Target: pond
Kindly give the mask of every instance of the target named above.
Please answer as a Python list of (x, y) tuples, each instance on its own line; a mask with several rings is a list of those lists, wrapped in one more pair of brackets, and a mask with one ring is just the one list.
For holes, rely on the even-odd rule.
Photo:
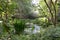
[(26, 33), (33, 34), (40, 33), (40, 26), (39, 26), (36, 24), (31, 23), (29, 26), (29, 28), (27, 28), (24, 30)]

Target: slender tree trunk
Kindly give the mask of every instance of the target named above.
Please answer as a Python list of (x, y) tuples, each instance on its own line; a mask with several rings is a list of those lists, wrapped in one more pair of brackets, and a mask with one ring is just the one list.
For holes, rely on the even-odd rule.
[[(55, 3), (53, 3), (53, 0), (49, 0), (48, 4), (46, 0), (43, 1), (46, 3), (46, 4), (48, 8), (51, 15), (51, 19), (53, 24), (54, 24), (55, 27), (57, 22), (56, 13), (56, 6), (57, 0), (55, 0)], [(52, 5), (54, 10), (52, 10), (51, 6), (52, 8)], [(54, 12), (54, 16), (53, 14)], [(52, 11), (53, 11), (53, 12), (52, 13)]]

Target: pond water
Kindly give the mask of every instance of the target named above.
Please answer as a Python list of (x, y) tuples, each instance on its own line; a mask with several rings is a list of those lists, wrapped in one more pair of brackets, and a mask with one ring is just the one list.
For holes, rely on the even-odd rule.
[(24, 30), (25, 32), (33, 34), (40, 33), (40, 26), (39, 26), (36, 24), (32, 24), (29, 26), (31, 27)]

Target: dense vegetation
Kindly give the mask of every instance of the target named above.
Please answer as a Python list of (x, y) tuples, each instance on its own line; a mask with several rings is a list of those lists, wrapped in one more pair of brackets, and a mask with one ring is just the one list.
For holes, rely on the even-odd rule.
[(36, 1), (32, 0), (0, 0), (0, 40), (60, 40), (60, 1), (58, 0), (37, 0), (39, 1), (35, 0)]

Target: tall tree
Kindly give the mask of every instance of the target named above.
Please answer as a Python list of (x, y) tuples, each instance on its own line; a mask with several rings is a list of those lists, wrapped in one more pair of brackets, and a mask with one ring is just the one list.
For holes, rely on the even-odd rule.
[[(51, 15), (51, 19), (54, 25), (56, 26), (56, 4), (57, 0), (55, 2), (55, 3), (51, 0), (48, 1), (48, 4), (47, 1), (48, 0), (44, 0), (44, 1), (46, 4), (49, 10)], [(52, 9), (53, 6), (53, 11)], [(54, 14), (53, 15), (53, 13), (54, 13)], [(53, 20), (54, 20), (54, 21), (53, 22)]]

